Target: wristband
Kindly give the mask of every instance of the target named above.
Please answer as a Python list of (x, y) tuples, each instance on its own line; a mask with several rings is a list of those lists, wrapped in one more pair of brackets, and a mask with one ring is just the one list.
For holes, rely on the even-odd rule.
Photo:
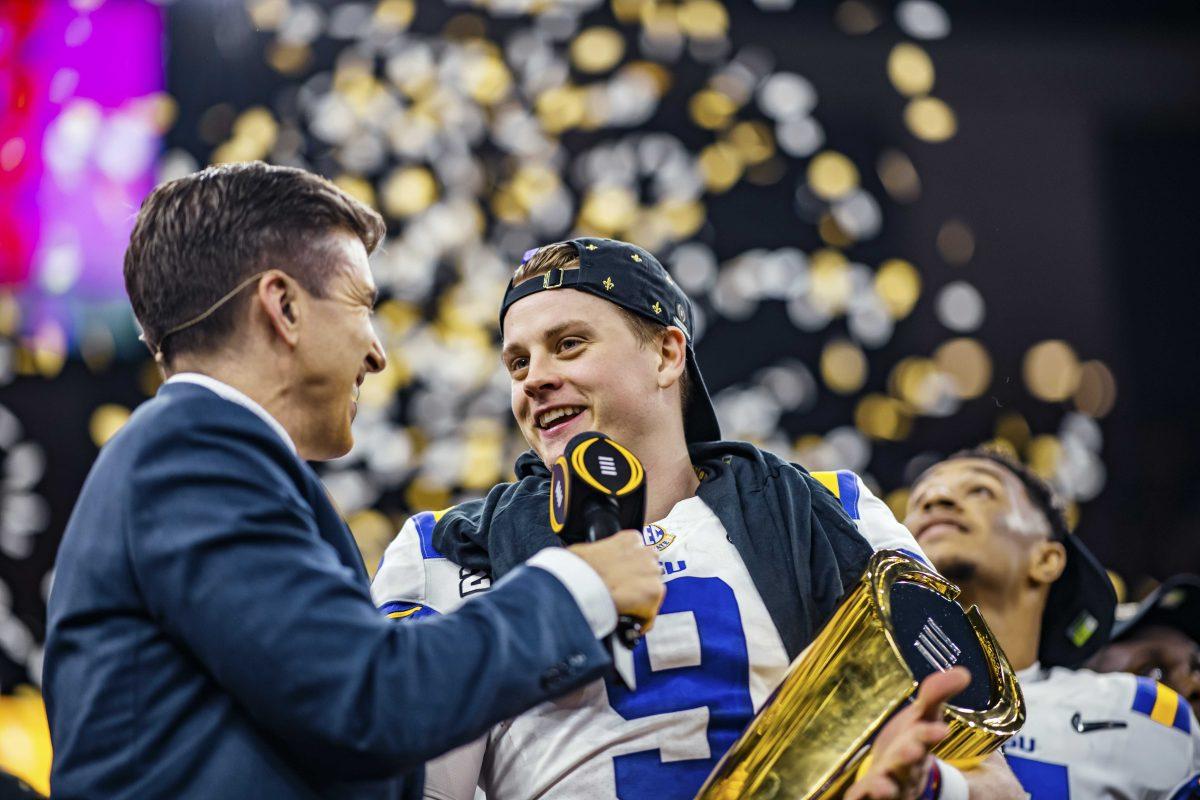
[(934, 769), (939, 773), (940, 785), (939, 794), (932, 796), (940, 800), (969, 800), (970, 792), (968, 783), (962, 772), (951, 763), (935, 758), (934, 763)]
[(939, 765), (939, 761), (935, 758), (932, 762), (924, 789), (920, 795), (919, 800), (941, 800), (942, 783), (941, 771)]

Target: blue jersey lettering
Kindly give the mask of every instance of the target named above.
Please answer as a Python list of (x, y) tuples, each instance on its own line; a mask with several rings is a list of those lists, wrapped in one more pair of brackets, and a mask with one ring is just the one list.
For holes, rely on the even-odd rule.
[(606, 686), (611, 707), (628, 720), (707, 707), (709, 758), (664, 763), (657, 748), (614, 757), (617, 793), (621, 800), (693, 798), (712, 769), (753, 717), (753, 708), (749, 688), (749, 658), (738, 605), (733, 589), (717, 577), (687, 577), (669, 581), (660, 614), (689, 611), (694, 615), (700, 646), (700, 660), (698, 665), (652, 671), (646, 642), (639, 643), (634, 653), (638, 690), (632, 693), (611, 679)]

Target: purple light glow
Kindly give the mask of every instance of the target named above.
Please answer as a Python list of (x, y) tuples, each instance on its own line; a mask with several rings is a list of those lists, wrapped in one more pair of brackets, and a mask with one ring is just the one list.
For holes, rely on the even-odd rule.
[(144, 0), (110, 0), (83, 12), (67, 2), (33, 2), (24, 19), (0, 18), (0, 42), (8, 41), (16, 48), (14, 78), (0, 92), (0, 196), (13, 199), (0, 213), (0, 239), (6, 231), (22, 245), (0, 254), (0, 287), (15, 288), (23, 305), (26, 331), (52, 318), (74, 329), (71, 318), (85, 303), (119, 300), (123, 295), (122, 258), (140, 201), (154, 187), (154, 164), (159, 151), (166, 107), (162, 8)]

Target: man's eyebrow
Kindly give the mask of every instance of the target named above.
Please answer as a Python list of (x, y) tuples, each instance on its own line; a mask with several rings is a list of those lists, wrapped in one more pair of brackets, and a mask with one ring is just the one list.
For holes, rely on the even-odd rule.
[(593, 328), (586, 320), (580, 319), (571, 319), (558, 324), (544, 331), (543, 335), (543, 339), (551, 339), (556, 338), (568, 329), (579, 327), (585, 328), (589, 333)]
[(1004, 472), (1008, 472), (1006, 469), (998, 466), (993, 467), (989, 464), (968, 465), (968, 471), (990, 477), (1002, 482)]
[(500, 354), (500, 359), (502, 364), (507, 364), (510, 357), (512, 355), (520, 349), (516, 344), (510, 343), (504, 346)]
[[(986, 463), (984, 464), (970, 464), (966, 467), (968, 472), (975, 473), (989, 477), (1003, 484), (1003, 473), (1008, 471), (1004, 468)], [(942, 462), (931, 467), (919, 476), (911, 485), (911, 493), (914, 497), (918, 493), (918, 489), (927, 481), (942, 464), (950, 463), (950, 461)]]
[[(592, 332), (592, 327), (587, 321), (580, 319), (571, 319), (559, 323), (544, 331), (541, 335), (542, 340), (555, 339), (568, 329), (575, 328), (583, 328), (588, 332)], [(513, 353), (521, 349), (516, 343), (506, 343), (501, 352), (501, 359), (502, 363), (507, 362), (509, 356)]]

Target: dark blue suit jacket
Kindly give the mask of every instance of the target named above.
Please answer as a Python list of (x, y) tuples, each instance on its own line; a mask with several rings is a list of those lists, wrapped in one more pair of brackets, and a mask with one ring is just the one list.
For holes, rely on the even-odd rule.
[(526, 566), (454, 614), (404, 626), (392, 624), (374, 609), (359, 552), (312, 470), (254, 413), (199, 386), (182, 383), (165, 385), (104, 449), (87, 479), (62, 541), (51, 595), (43, 678), (54, 751), (52, 793), (60, 798), (391, 798), (420, 796), (422, 762), (479, 735), (495, 723), (598, 677), (608, 660), (567, 589), (548, 572)]

